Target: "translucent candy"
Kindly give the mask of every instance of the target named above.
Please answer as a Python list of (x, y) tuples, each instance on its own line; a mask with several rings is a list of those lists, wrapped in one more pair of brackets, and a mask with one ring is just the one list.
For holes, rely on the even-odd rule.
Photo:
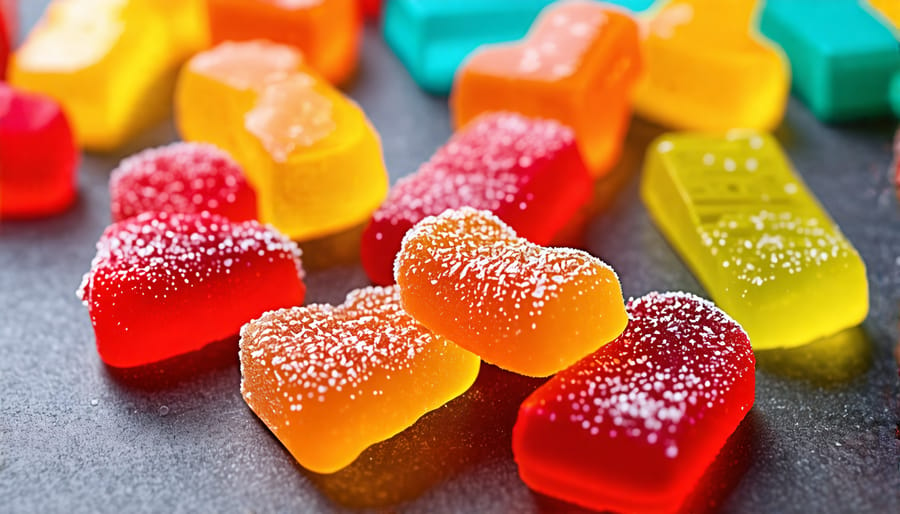
[(640, 193), (653, 219), (717, 303), (745, 328), (755, 349), (796, 346), (859, 324), (868, 312), (868, 289), (864, 262), (795, 173), (777, 143), (771, 136), (749, 132), (732, 132), (725, 136), (684, 133), (664, 135), (649, 147)]
[(175, 143), (168, 146), (146, 150), (125, 159), (112, 173), (110, 179), (111, 213), (115, 222), (146, 212), (197, 213), (204, 211), (223, 216), (233, 221), (256, 220), (256, 197), (243, 175), (241, 168), (223, 151), (211, 145), (199, 143)]
[(237, 334), (243, 324), (269, 310), (301, 304), (305, 294), (298, 246), (274, 230), (253, 221), (234, 223), (222, 217), (203, 212), (199, 214), (146, 213), (112, 225), (106, 229), (97, 246), (98, 251), (78, 293), (88, 309), (95, 332), (98, 351), (103, 362), (115, 367), (135, 367), (200, 349), (207, 344)]
[(638, 46), (638, 29), (635, 21), (621, 10), (609, 8), (595, 2), (571, 1), (552, 5), (543, 11), (524, 40), (518, 44), (488, 45), (474, 52), (457, 73), (450, 104), (456, 126), (460, 127), (482, 112), (501, 110), (515, 111), (530, 116), (555, 119), (573, 128), (582, 154), (593, 175), (605, 174), (617, 161), (631, 114), (630, 93), (641, 67)]
[(897, 41), (889, 29), (864, 8), (862, 0), (767, 0), (761, 14), (760, 23), (762, 32), (781, 46), (790, 60), (794, 91), (818, 118), (824, 121), (843, 121), (883, 115), (890, 113), (888, 90), (891, 77), (900, 67), (900, 54), (897, 50)]
[(387, 194), (388, 181), (378, 136), (361, 109), (303, 65), (301, 55), (292, 47), (261, 41), (225, 43), (194, 56), (183, 70), (178, 85), (176, 112), (179, 131), (186, 140), (209, 142), (227, 151), (241, 164), (257, 194), (260, 218), (296, 240), (307, 240), (337, 233), (366, 221)]
[(285, 446), (302, 466), (319, 473), (331, 473), (347, 466), (365, 449), (402, 431), (427, 412), (439, 407), (467, 390), (475, 382), (480, 364), (478, 357), (439, 336), (435, 336), (403, 311), (396, 288), (372, 287), (351, 292), (343, 304), (336, 306), (318, 304), (270, 312), (244, 326), (241, 332), (242, 393), (246, 402)]
[(382, 7), (382, 0), (358, 0), (362, 11), (365, 16), (369, 18), (378, 18), (380, 15)]
[(68, 208), (75, 200), (78, 153), (69, 124), (59, 105), (53, 100), (42, 95), (34, 95), (18, 91), (0, 82), (0, 218), (31, 218), (55, 214)]
[(206, 0), (211, 34), (214, 45), (226, 41), (242, 41), (263, 39), (296, 47), (303, 53), (309, 65), (331, 83), (340, 83), (346, 81), (356, 68), (362, 25), (359, 0)]
[(785, 112), (790, 83), (788, 67), (777, 47), (758, 35), (752, 22), (757, 0), (670, 0), (652, 13), (643, 36), (642, 49), (646, 72), (635, 93), (635, 111), (645, 118), (674, 128), (719, 131), (735, 128), (770, 130), (779, 124)]
[(459, 132), (413, 175), (402, 179), (390, 190), (388, 198), (374, 214), (362, 237), (362, 262), (373, 283), (393, 284), (393, 262), (406, 232), (426, 216), (439, 214), (449, 208), (470, 207), (491, 211), (523, 237), (538, 244), (547, 245), (588, 200), (592, 190), (592, 180), (579, 154), (572, 130), (552, 120), (538, 120), (511, 113), (490, 113), (477, 118)]
[(517, 237), (514, 231), (488, 211), (480, 211), (467, 207), (426, 218), (408, 232), (395, 262), (395, 275), (404, 307), (414, 318), (437, 334), (444, 336), (501, 368), (531, 376), (548, 376), (570, 365), (619, 335), (627, 323), (619, 281), (613, 270), (600, 260), (584, 252), (567, 248), (544, 248)]
[(746, 334), (736, 322), (706, 300), (684, 293), (652, 293), (628, 303), (629, 325), (619, 338), (552, 378), (523, 402), (513, 433), (513, 450), (521, 478), (534, 490), (600, 511), (639, 512), (675, 512), (753, 405), (755, 389), (755, 360)]
[(14, 22), (16, 15), (16, 0), (0, 0), (0, 80), (5, 80), (8, 60), (9, 56), (15, 36), (15, 26)]
[(71, 121), (80, 145), (91, 150), (111, 150), (120, 146), (142, 130), (165, 119), (170, 114), (175, 78), (179, 67), (190, 55), (206, 45), (207, 38), (201, 0), (54, 0), (17, 52), (10, 68), (10, 82), (26, 90), (43, 93), (56, 99), (62, 104)]
[(414, 80), (426, 91), (437, 94), (446, 94), (450, 92), (455, 74), (468, 55), (482, 45), (516, 40), (523, 37), (539, 12), (554, 0), (495, 0), (488, 2), (481, 0), (389, 0), (385, 6), (383, 29), (385, 40), (407, 69)]

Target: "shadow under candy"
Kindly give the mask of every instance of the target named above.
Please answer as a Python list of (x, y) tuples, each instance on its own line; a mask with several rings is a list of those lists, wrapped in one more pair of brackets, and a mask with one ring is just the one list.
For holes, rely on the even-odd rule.
[(121, 368), (105, 365), (107, 374), (118, 384), (130, 390), (153, 392), (175, 389), (186, 383), (197, 381), (208, 375), (232, 368), (236, 373), (239, 364), (238, 349), (239, 336), (235, 335), (227, 339), (211, 343), (199, 350), (154, 363), (131, 368)]
[(315, 271), (335, 266), (345, 266), (359, 263), (360, 257), (360, 244), (362, 233), (368, 223), (368, 219), (362, 223), (340, 232), (319, 238), (298, 243), (302, 251), (302, 261), (305, 271)]
[(763, 350), (756, 352), (757, 368), (767, 373), (791, 379), (806, 381), (816, 386), (828, 388), (840, 386), (866, 373), (872, 362), (872, 346), (868, 335), (860, 325), (794, 348)]
[(352, 508), (385, 508), (412, 500), (442, 481), (449, 479), (475, 464), (494, 459), (512, 459), (511, 436), (521, 402), (547, 379), (512, 374), (483, 362), (476, 383), (467, 392), (438, 409), (423, 416), (414, 425), (392, 438), (368, 448), (349, 466), (333, 474), (319, 474), (303, 470), (313, 483), (337, 504)]

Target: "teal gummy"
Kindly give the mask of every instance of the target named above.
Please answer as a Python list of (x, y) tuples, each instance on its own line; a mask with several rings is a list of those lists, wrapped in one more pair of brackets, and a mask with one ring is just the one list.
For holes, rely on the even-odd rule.
[[(515, 41), (523, 38), (542, 9), (555, 0), (388, 0), (384, 8), (382, 28), (385, 40), (419, 86), (426, 91), (435, 94), (446, 94), (450, 92), (456, 70), (470, 53), (481, 45)], [(635, 11), (644, 10), (652, 4), (653, 0), (617, 0), (607, 3), (616, 4)]]
[(763, 34), (782, 47), (790, 60), (792, 73), (792, 90), (821, 121), (840, 122), (888, 115), (891, 111), (889, 93), (892, 77), (900, 67), (900, 50), (892, 31), (861, 6), (860, 0), (768, 0), (760, 15), (760, 27)]

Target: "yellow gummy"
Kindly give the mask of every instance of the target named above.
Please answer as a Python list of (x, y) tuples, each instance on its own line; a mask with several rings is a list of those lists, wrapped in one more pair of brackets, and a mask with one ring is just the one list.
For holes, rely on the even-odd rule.
[(674, 128), (710, 131), (722, 131), (734, 128), (748, 128), (769, 131), (779, 124), (784, 114), (790, 86), (789, 67), (780, 49), (761, 36), (751, 25), (757, 6), (756, 0), (671, 0), (649, 13), (644, 23), (642, 50), (645, 73), (634, 94), (634, 109), (643, 117)]
[(900, 3), (896, 0), (868, 0), (868, 3), (894, 26), (896, 30), (900, 30)]
[(662, 135), (648, 149), (640, 193), (653, 219), (720, 307), (738, 321), (748, 333), (754, 349), (797, 346), (861, 323), (868, 311), (868, 288), (865, 266), (860, 256), (792, 169), (777, 142), (771, 136), (747, 131), (730, 131), (725, 137), (687, 133)]
[(80, 145), (87, 149), (103, 151), (115, 149), (139, 132), (169, 116), (174, 83), (179, 66), (193, 53), (205, 46), (208, 39), (202, 0), (54, 0), (47, 9), (43, 17), (14, 55), (9, 70), (10, 82), (21, 89), (45, 94), (58, 100), (66, 111)]
[(289, 47), (273, 43), (252, 41), (239, 43), (227, 42), (194, 57), (182, 72), (176, 95), (176, 116), (179, 130), (185, 140), (210, 142), (226, 150), (243, 166), (248, 178), (257, 191), (260, 218), (296, 240), (307, 240), (340, 232), (363, 222), (380, 204), (387, 194), (388, 182), (378, 135), (360, 108), (303, 64), (299, 53)]

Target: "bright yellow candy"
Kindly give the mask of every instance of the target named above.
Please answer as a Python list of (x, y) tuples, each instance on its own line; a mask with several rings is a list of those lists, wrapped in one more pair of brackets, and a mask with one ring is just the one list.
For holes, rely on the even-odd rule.
[(263, 41), (225, 42), (192, 58), (182, 72), (176, 94), (176, 117), (179, 130), (185, 140), (210, 142), (226, 150), (242, 165), (257, 193), (261, 220), (269, 223), (296, 240), (307, 240), (339, 232), (361, 223), (368, 218), (386, 196), (388, 183), (378, 136), (361, 109), (304, 65), (300, 54), (292, 47)]
[(645, 76), (638, 86), (634, 98), (636, 112), (645, 118), (674, 128), (719, 131), (735, 128), (770, 130), (779, 124), (784, 114), (790, 85), (789, 68), (780, 50), (759, 35), (751, 24), (757, 4), (756, 0), (671, 0), (651, 14), (644, 31), (642, 46)]
[(797, 346), (859, 324), (868, 312), (868, 287), (864, 261), (795, 173), (774, 138), (765, 134), (733, 131), (724, 137), (686, 133), (663, 135), (649, 147), (640, 194), (658, 226), (707, 289), (714, 301), (745, 328), (755, 349)]
[(872, 7), (889, 21), (898, 30), (900, 30), (900, 3), (896, 0), (868, 0), (868, 2)]
[(21, 89), (47, 94), (61, 103), (71, 122), (80, 145), (88, 149), (103, 151), (115, 149), (136, 134), (169, 116), (174, 83), (179, 66), (192, 54), (205, 46), (208, 39), (202, 0), (55, 0), (14, 56), (10, 68), (10, 82)]

